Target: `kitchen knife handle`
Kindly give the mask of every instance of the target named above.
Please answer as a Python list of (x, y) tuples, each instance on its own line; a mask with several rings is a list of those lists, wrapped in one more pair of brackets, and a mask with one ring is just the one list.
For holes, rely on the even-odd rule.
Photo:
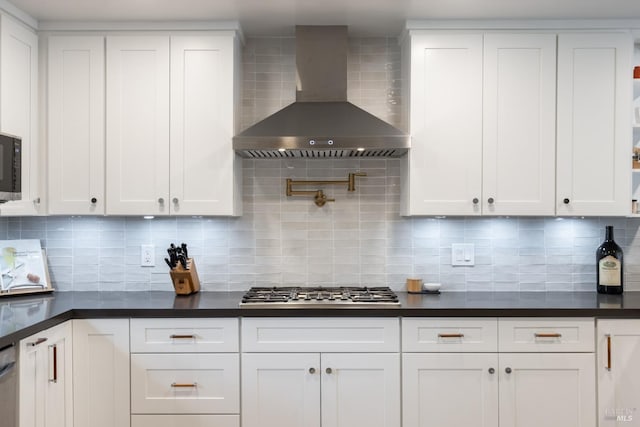
[(606, 335), (607, 345), (607, 364), (606, 369), (609, 371), (611, 371), (612, 362), (611, 351), (611, 335), (609, 334)]
[(562, 334), (560, 333), (536, 333), (534, 334), (535, 338), (558, 338), (562, 337)]
[(195, 388), (198, 386), (196, 382), (192, 383), (175, 383), (175, 382), (171, 384), (172, 389), (173, 388)]
[(58, 376), (57, 369), (57, 345), (53, 344), (48, 347), (52, 350), (52, 361), (53, 363), (52, 376), (49, 380), (50, 383), (57, 383)]
[(438, 336), (440, 338), (463, 338), (465, 334), (461, 333), (439, 333)]
[(27, 343), (28, 346), (34, 347), (47, 341), (47, 338), (39, 338), (34, 342)]

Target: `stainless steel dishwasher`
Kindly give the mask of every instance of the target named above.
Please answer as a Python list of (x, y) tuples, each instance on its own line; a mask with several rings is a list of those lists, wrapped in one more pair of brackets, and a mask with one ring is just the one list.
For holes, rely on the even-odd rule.
[(18, 427), (18, 415), (17, 398), (18, 394), (17, 359), (17, 353), (15, 345), (10, 345), (0, 349), (0, 427)]

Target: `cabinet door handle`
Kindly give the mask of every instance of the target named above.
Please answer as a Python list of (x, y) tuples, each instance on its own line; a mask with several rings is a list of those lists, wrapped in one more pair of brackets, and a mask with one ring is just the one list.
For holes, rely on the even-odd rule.
[(512, 369), (510, 367), (506, 367), (508, 368), (505, 368), (505, 372), (508, 374), (511, 374), (512, 373)]
[(438, 337), (441, 338), (463, 338), (465, 334), (461, 333), (438, 333)]
[(490, 374), (494, 374), (495, 373), (495, 369), (492, 367), (488, 369), (488, 371)]
[(310, 367), (308, 371), (311, 374), (315, 374), (316, 370), (314, 367)]
[(495, 200), (494, 199), (493, 197), (489, 197), (487, 201), (489, 204), (493, 204)]
[(472, 201), (473, 204), (476, 205), (479, 203), (479, 199), (477, 198), (473, 198)]
[(560, 333), (536, 333), (534, 334), (536, 338), (559, 338), (563, 335)]
[(332, 372), (332, 368), (328, 367), (329, 368), (326, 368), (325, 372), (328, 374), (332, 374), (333, 370)]
[(28, 346), (34, 347), (47, 341), (47, 338), (38, 338), (37, 340), (33, 342), (27, 343)]
[(196, 338), (196, 336), (192, 334), (188, 335), (172, 334), (171, 336), (170, 334), (170, 339), (191, 339), (195, 340)]
[(609, 371), (611, 371), (612, 362), (611, 357), (611, 335), (607, 334), (606, 336), (607, 342), (607, 364), (606, 369)]
[(570, 199), (568, 198), (564, 198), (563, 201), (564, 204), (568, 204), (570, 203)]
[(160, 204), (164, 204), (164, 198), (160, 197), (162, 198), (158, 198), (158, 203)]
[(172, 200), (172, 201), (174, 204), (178, 204), (179, 203), (179, 199), (176, 197), (175, 196)]
[(192, 383), (175, 383), (175, 382), (171, 384), (172, 389), (173, 388), (195, 388), (197, 387), (197, 383), (196, 382)]
[(52, 374), (52, 378), (49, 379), (49, 382), (53, 383), (57, 383), (58, 376), (57, 369), (57, 345), (53, 344), (55, 345), (50, 345), (49, 347), (52, 351), (52, 359), (53, 365)]
[(93, 197), (92, 197), (90, 201), (92, 204), (96, 204), (97, 202), (97, 198)]

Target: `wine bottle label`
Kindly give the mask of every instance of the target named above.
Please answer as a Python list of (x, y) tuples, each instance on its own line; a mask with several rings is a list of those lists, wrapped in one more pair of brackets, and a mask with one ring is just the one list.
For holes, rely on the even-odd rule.
[(600, 259), (598, 269), (599, 267), (599, 285), (608, 286), (621, 286), (621, 261), (610, 255)]

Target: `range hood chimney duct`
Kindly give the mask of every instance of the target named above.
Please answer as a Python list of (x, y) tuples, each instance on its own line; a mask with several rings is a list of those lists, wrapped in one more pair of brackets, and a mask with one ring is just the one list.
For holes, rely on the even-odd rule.
[(248, 128), (233, 138), (233, 147), (241, 156), (251, 158), (283, 158), (292, 157), (315, 158), (346, 157), (400, 157), (409, 150), (410, 139), (408, 135), (347, 101), (347, 79), (348, 31), (346, 26), (296, 26), (296, 102)]

